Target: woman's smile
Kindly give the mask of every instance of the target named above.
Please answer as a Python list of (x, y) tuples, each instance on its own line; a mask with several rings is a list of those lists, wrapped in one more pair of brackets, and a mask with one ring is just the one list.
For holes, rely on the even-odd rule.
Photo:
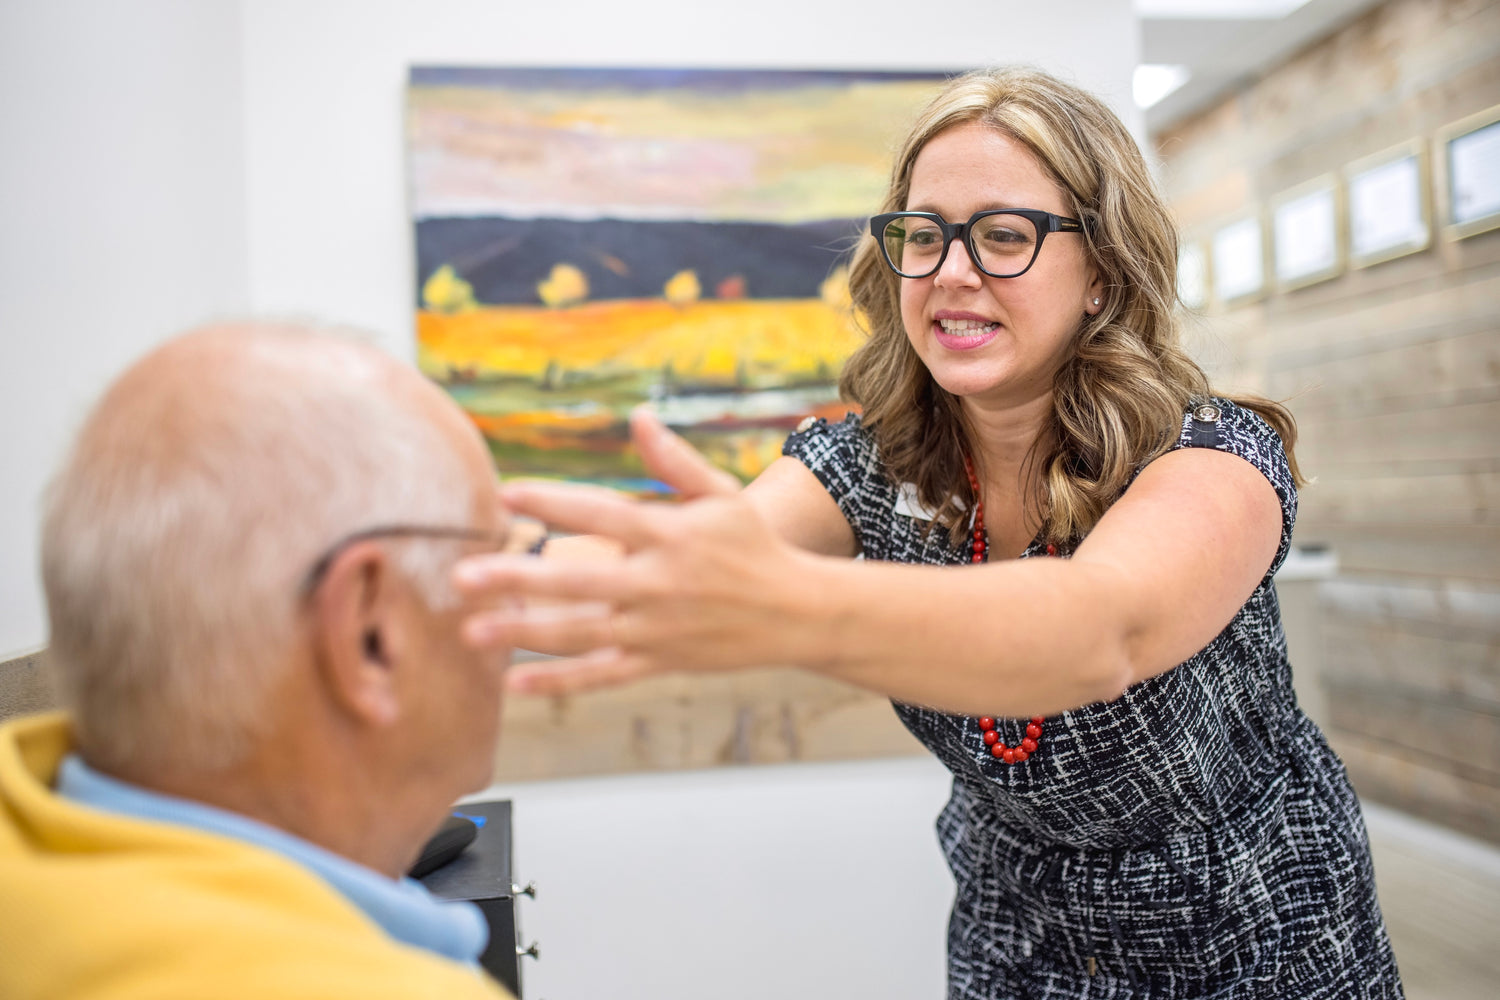
[(961, 351), (976, 349), (992, 341), (1001, 330), (1001, 324), (973, 313), (949, 310), (939, 310), (935, 315), (932, 331), (934, 340), (945, 349)]

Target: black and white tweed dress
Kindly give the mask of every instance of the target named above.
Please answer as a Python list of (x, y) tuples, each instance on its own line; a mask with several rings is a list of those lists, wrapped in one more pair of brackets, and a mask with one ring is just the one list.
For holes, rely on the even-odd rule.
[[(1162, 675), (1132, 686), (1116, 701), (1088, 705), (1047, 719), (1040, 748), (1025, 762), (1008, 766), (987, 753), (976, 719), (898, 703), (896, 713), (954, 774), (952, 797), (936, 821), (939, 838), (957, 884), (949, 931), (949, 1000), (1050, 1000), (1054, 998), (1173, 998), (1338, 1000), (1401, 997), (1400, 981), (1377, 902), (1368, 844), (1356, 799), (1340, 761), (1297, 705), (1272, 576), (1288, 551), (1298, 501), (1283, 447), (1274, 430), (1253, 412), (1216, 398), (1218, 418), (1208, 427), (1186, 415), (1177, 447), (1206, 445), (1241, 456), (1262, 472), (1276, 490), (1284, 512), (1281, 545), (1264, 579), (1227, 627), (1204, 650)], [(957, 566), (969, 563), (968, 540), (955, 549), (941, 528), (924, 534), (921, 506), (886, 476), (871, 437), (853, 415), (837, 425), (819, 421), (791, 436), (783, 449), (817, 475), (852, 524), (867, 559)], [(1016, 746), (1027, 720), (999, 719), (1000, 740)], [(1046, 556), (1038, 541), (1021, 558)], [(996, 608), (996, 630), (1012, 627)]]

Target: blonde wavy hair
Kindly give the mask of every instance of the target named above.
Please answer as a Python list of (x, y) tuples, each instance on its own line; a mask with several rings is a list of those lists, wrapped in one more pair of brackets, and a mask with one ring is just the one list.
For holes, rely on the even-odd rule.
[[(1104, 283), (1102, 306), (1097, 315), (1081, 317), (1071, 355), (1054, 378), (1052, 420), (1027, 459), (1028, 496), (1039, 497), (1036, 514), (1048, 541), (1067, 544), (1087, 533), (1124, 490), (1137, 470), (1174, 444), (1184, 413), (1194, 400), (1213, 394), (1206, 376), (1181, 346), (1175, 306), (1178, 241), (1175, 225), (1135, 142), (1114, 113), (1095, 96), (1037, 70), (1009, 68), (972, 72), (957, 78), (922, 111), (899, 150), (881, 213), (906, 210), (913, 164), (928, 141), (953, 126), (979, 122), (1028, 147), (1066, 196), (1073, 216), (1084, 223), (1086, 254)], [(842, 396), (859, 404), (892, 480), (914, 484), (922, 501), (957, 542), (965, 532), (967, 515), (959, 500), (970, 492), (963, 460), (970, 438), (959, 400), (935, 383), (907, 338), (900, 315), (899, 278), (885, 265), (873, 236), (860, 242), (850, 267), (851, 295), (869, 338), (847, 361), (839, 384)], [(1227, 396), (1264, 417), (1280, 435), (1297, 481), (1295, 420), (1284, 406), (1258, 397)]]

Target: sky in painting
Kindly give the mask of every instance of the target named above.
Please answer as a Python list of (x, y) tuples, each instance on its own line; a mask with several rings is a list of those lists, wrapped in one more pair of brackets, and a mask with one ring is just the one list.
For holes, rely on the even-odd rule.
[(891, 139), (933, 93), (934, 75), (688, 71), (416, 69), (412, 71), (409, 105), (413, 213), (416, 219), (487, 216), (523, 218), (798, 222), (868, 215), (880, 201), (888, 179)]

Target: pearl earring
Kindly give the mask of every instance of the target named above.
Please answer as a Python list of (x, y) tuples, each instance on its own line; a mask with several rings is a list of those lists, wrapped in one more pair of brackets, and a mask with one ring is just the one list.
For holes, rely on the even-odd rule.
[(1100, 299), (1096, 297), (1092, 300), (1092, 304), (1097, 308), (1100, 304)]

